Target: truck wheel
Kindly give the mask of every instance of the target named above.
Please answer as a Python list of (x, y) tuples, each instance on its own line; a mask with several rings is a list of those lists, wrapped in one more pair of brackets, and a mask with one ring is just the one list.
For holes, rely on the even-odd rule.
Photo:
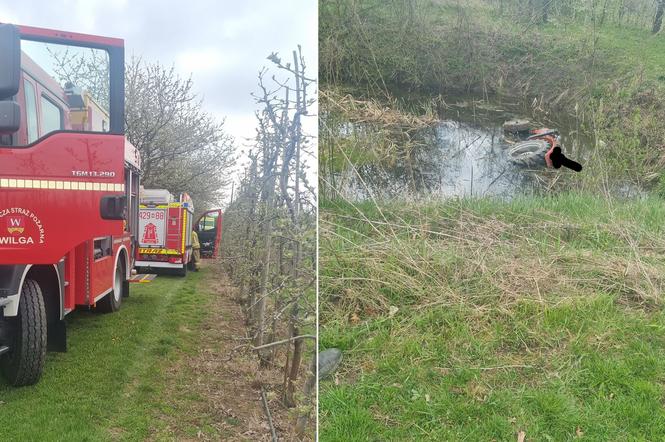
[(124, 294), (125, 283), (124, 266), (121, 260), (119, 260), (115, 272), (113, 290), (96, 303), (96, 310), (102, 313), (111, 313), (119, 310)]
[(130, 294), (130, 284), (129, 280), (124, 280), (123, 283), (122, 291), (122, 295), (124, 298), (128, 298)]
[[(123, 279), (122, 282), (122, 297), (127, 299), (130, 295), (130, 283), (129, 279)], [(125, 267), (123, 262), (123, 278), (127, 278), (125, 277), (129, 276), (124, 274)], [(130, 269), (130, 275), (129, 275), (131, 278), (131, 271)], [(121, 264), (120, 260), (119, 262), (119, 266)]]
[(5, 318), (11, 330), (10, 350), (7, 354), (3, 355), (0, 362), (3, 373), (9, 383), (15, 386), (23, 386), (35, 384), (41, 378), (47, 347), (47, 321), (45, 307), (41, 290), (37, 282), (31, 279), (26, 279), (22, 288), (17, 317)]
[(184, 277), (188, 276), (187, 275), (187, 268), (188, 266), (185, 262), (182, 266), (182, 268), (176, 270), (176, 272), (177, 276)]

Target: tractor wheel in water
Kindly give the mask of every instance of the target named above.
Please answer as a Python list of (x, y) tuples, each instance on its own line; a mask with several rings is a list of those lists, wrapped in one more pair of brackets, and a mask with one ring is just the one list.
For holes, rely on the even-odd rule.
[(126, 297), (124, 293), (126, 285), (128, 285), (125, 279), (125, 267), (122, 261), (118, 260), (117, 266), (115, 271), (113, 287), (111, 291), (96, 303), (96, 311), (103, 313), (111, 313), (119, 310), (123, 297)]
[(1, 319), (10, 330), (9, 352), (0, 357), (0, 364), (4, 375), (8, 382), (15, 386), (22, 386), (35, 384), (41, 378), (47, 347), (47, 323), (46, 312), (41, 290), (37, 282), (31, 279), (26, 279), (23, 284), (17, 316)]
[(545, 166), (545, 155), (551, 145), (546, 141), (537, 139), (535, 140), (530, 140), (518, 143), (511, 147), (508, 153), (511, 161), (519, 165), (527, 167), (538, 167)]

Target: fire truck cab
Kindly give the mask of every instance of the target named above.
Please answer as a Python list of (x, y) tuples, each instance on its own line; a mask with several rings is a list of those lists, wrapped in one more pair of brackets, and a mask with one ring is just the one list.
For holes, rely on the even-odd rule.
[(94, 309), (101, 312), (112, 312), (119, 309), (123, 298), (128, 296), (130, 270), (133, 266), (138, 218), (140, 160), (138, 151), (124, 137), (124, 42), (118, 39), (0, 23), (0, 367), (6, 379), (13, 385), (35, 384), (41, 376), (46, 350), (66, 351), (65, 316), (77, 308)]
[(195, 224), (194, 230), (197, 232), (201, 248), (201, 254), (202, 258), (217, 258), (219, 255), (219, 249), (221, 242), (223, 215), (221, 209), (215, 209), (205, 212), (200, 216)]

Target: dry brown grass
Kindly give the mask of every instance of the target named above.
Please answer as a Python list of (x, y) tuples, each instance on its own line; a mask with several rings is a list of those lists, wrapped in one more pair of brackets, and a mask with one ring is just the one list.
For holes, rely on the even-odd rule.
[(650, 309), (661, 305), (665, 279), (665, 264), (659, 254), (665, 247), (665, 239), (654, 232), (636, 230), (619, 220), (593, 225), (568, 220), (565, 215), (553, 213), (516, 214), (514, 223), (504, 217), (479, 215), (463, 207), (452, 216), (445, 214), (445, 209), (439, 214), (425, 213), (408, 204), (392, 204), (368, 216), (365, 205), (336, 213), (323, 211), (320, 224), (323, 310), (328, 313), (367, 316), (387, 313), (391, 305), (410, 305), (419, 308), (435, 305), (469, 304), (479, 308), (489, 305), (510, 310), (515, 303), (528, 298), (549, 306), (566, 300), (600, 293), (616, 295), (619, 302), (627, 306)]
[(423, 114), (419, 115), (401, 110), (396, 99), (392, 97), (382, 101), (375, 99), (360, 99), (334, 89), (322, 89), (319, 93), (320, 105), (330, 111), (341, 113), (347, 117), (349, 121), (353, 123), (376, 124), (388, 129), (405, 129), (409, 131), (413, 131), (436, 125), (441, 120), (433, 113), (431, 108), (425, 108)]

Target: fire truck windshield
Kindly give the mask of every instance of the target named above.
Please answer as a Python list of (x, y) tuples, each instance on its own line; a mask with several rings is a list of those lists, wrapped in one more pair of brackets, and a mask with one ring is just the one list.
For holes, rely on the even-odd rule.
[(21, 107), (23, 124), (17, 135), (17, 144), (22, 145), (30, 144), (54, 131), (63, 130), (106, 132), (110, 131), (110, 71), (109, 54), (103, 49), (81, 47), (27, 40), (22, 40), (21, 45), (21, 83), (17, 100)]

